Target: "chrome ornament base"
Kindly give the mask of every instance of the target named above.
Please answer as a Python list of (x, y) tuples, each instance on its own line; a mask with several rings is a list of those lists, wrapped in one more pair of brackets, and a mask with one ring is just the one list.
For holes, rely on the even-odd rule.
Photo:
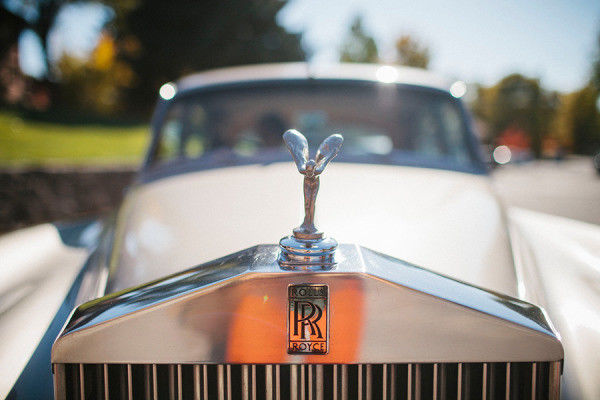
[(281, 239), (279, 243), (280, 251), (278, 261), (281, 268), (286, 269), (302, 269), (313, 270), (320, 269), (320, 270), (333, 268), (337, 262), (335, 255), (338, 245), (337, 241), (332, 238), (325, 237), (318, 239), (299, 239), (291, 235)]

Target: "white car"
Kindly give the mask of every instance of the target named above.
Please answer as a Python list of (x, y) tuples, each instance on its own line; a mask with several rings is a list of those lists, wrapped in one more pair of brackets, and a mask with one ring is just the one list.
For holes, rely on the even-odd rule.
[(3, 367), (0, 394), (13, 398), (102, 399), (110, 398), (279, 399), (554, 399), (600, 399), (599, 227), (503, 206), (494, 194), (463, 104), (448, 90), (452, 85), (421, 70), (373, 65), (333, 65), (280, 64), (223, 69), (197, 74), (163, 86), (152, 124), (153, 138), (143, 167), (115, 215), (89, 223), (37, 226), (0, 238), (3, 269), (0, 356)]

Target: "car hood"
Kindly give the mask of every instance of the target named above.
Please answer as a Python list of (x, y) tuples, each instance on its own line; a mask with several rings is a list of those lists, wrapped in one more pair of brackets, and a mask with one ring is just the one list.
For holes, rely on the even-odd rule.
[[(318, 195), (316, 217), (319, 228), (342, 243), (358, 244), (448, 276), (512, 296), (518, 296), (515, 273), (503, 209), (492, 191), (488, 178), (484, 176), (422, 168), (338, 163), (331, 166), (321, 178), (321, 187)], [(136, 186), (130, 190), (120, 211), (108, 287), (109, 293), (140, 284), (226, 255), (257, 244), (276, 243), (303, 219), (302, 179), (291, 162), (224, 168), (176, 175)]]

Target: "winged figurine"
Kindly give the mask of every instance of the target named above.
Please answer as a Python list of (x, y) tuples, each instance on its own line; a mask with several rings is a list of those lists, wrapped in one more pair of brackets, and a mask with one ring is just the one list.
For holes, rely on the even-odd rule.
[(328, 137), (322, 142), (317, 151), (315, 159), (309, 159), (309, 151), (307, 139), (299, 131), (291, 129), (287, 131), (283, 134), (283, 139), (293, 158), (300, 173), (304, 175), (304, 197), (305, 217), (303, 223), (298, 227), (294, 229), (294, 236), (299, 239), (321, 239), (323, 235), (314, 225), (315, 207), (315, 202), (319, 187), (319, 176), (324, 170), (330, 161), (337, 155), (343, 144), (343, 137), (338, 134), (334, 134)]

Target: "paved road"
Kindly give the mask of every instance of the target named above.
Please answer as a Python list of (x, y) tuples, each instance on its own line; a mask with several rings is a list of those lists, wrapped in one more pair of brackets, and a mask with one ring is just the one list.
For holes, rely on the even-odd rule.
[(509, 165), (497, 168), (492, 174), (493, 180), (499, 195), (507, 204), (552, 214), (576, 219), (600, 225), (600, 176), (594, 169), (590, 158), (584, 157), (579, 157), (560, 162), (548, 161), (539, 161), (518, 165)]

